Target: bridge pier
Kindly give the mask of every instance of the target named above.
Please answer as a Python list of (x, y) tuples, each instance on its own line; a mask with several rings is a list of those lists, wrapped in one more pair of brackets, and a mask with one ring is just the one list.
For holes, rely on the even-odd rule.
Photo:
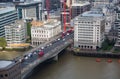
[(58, 56), (57, 54), (54, 58), (53, 56), (53, 60), (55, 61), (58, 61)]

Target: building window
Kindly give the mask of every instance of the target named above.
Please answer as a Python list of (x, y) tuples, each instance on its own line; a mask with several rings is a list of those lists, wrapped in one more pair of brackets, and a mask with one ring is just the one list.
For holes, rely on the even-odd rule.
[(3, 78), (3, 75), (1, 73), (0, 77)]
[(5, 77), (8, 77), (8, 74), (5, 74)]

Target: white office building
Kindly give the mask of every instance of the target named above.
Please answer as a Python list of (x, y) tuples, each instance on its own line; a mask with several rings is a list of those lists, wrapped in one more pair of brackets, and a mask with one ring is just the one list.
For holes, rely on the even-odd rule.
[(27, 38), (27, 30), (26, 23), (25, 23), (21, 20), (16, 20), (15, 23), (11, 23), (11, 24), (5, 26), (5, 37), (6, 39), (8, 47), (9, 46), (13, 44), (18, 44), (25, 43)]
[(61, 25), (60, 21), (51, 19), (51, 20), (46, 21), (44, 22), (40, 22), (34, 21), (30, 24), (32, 24), (31, 31), (31, 33), (32, 45), (36, 46), (48, 41), (53, 40), (51, 39), (55, 39), (53, 38), (61, 32)]
[(1, 8), (0, 9), (0, 37), (5, 37), (5, 31), (4, 26), (9, 25), (7, 24), (13, 23), (17, 18), (18, 20), (17, 13), (14, 7), (3, 7)]
[(93, 11), (95, 12), (93, 12), (90, 11), (86, 12), (81, 15), (77, 16), (74, 20), (74, 45), (75, 47), (79, 47), (81, 49), (95, 49), (101, 47), (101, 45), (104, 40), (105, 23), (105, 20), (103, 15), (100, 11), (100, 13), (98, 12)]

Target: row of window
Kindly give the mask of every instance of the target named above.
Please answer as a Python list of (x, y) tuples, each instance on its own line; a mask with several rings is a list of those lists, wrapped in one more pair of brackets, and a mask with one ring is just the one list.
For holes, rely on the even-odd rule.
[(32, 36), (33, 38), (36, 37), (42, 38), (41, 37), (43, 38), (44, 37), (48, 38), (48, 35), (37, 35), (33, 34)]
[(91, 49), (94, 47), (92, 46), (82, 45), (78, 45), (78, 47), (82, 48), (86, 48)]
[(35, 30), (36, 31), (32, 31), (32, 33), (48, 33), (48, 31), (47, 31)]

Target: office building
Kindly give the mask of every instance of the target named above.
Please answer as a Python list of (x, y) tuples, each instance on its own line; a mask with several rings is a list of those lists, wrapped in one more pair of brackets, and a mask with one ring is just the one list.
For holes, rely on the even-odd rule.
[(115, 46), (116, 47), (119, 49), (120, 47), (120, 4), (118, 7), (117, 5), (116, 12), (116, 16), (117, 14), (115, 24), (115, 29), (116, 29), (118, 33), (117, 40)]
[(105, 19), (103, 15), (103, 13), (99, 12), (101, 13), (94, 11), (90, 11), (86, 12), (78, 16), (74, 19), (74, 45), (75, 47), (79, 47), (81, 49), (94, 49), (94, 50), (101, 47), (101, 45), (104, 40), (105, 23)]
[(22, 44), (26, 42), (27, 36), (27, 28), (26, 23), (25, 23), (21, 20), (16, 20), (15, 23), (11, 23), (11, 24), (5, 26), (5, 36), (7, 43), (8, 46), (11, 46), (13, 44)]
[(17, 5), (16, 6), (18, 13), (19, 19), (28, 20), (43, 20), (43, 7), (42, 2), (33, 2), (35, 1), (31, 2), (20, 3)]
[(13, 2), (13, 0), (0, 0), (0, 2)]
[(37, 21), (39, 22), (36, 21), (32, 21), (31, 25), (32, 23), (31, 32), (32, 45), (36, 46), (51, 40), (55, 38), (54, 37), (58, 35), (61, 31), (61, 25), (60, 21), (53, 19), (52, 19), (42, 22)]
[(79, 15), (80, 14), (81, 14), (86, 11), (89, 11), (91, 7), (91, 6), (90, 2), (86, 1), (78, 1), (74, 3), (72, 3), (72, 18), (73, 18)]
[(0, 8), (0, 37), (5, 37), (5, 31), (4, 26), (14, 22), (14, 21), (18, 19), (17, 13), (14, 7), (9, 7), (3, 8), (4, 7)]

